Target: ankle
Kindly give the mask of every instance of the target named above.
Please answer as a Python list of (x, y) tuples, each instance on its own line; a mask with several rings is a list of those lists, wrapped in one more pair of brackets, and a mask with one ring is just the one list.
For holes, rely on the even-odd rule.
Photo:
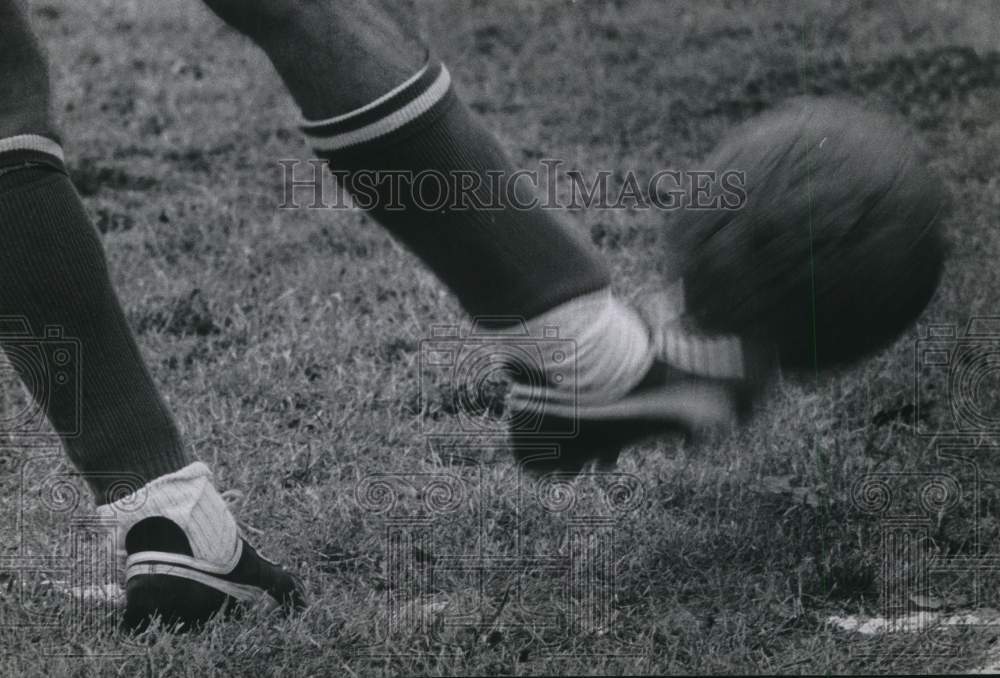
[[(653, 352), (648, 328), (639, 314), (616, 298), (608, 288), (570, 300), (531, 320), (528, 324), (533, 336), (542, 336), (547, 328), (557, 328), (560, 338), (571, 340), (575, 349), (575, 378), (552, 385), (555, 389), (569, 391), (580, 402), (611, 402), (623, 396), (641, 382), (653, 361)], [(565, 372), (565, 366), (553, 365), (558, 371)]]
[[(228, 506), (214, 486), (210, 470), (204, 463), (196, 462), (174, 472), (155, 479), (136, 491), (111, 503), (98, 507), (98, 515), (115, 521), (119, 547), (128, 547), (131, 530), (138, 526), (141, 534), (145, 528), (154, 527), (153, 534), (163, 534), (163, 527), (172, 524), (182, 533), (194, 557), (221, 566), (233, 566), (239, 555), (240, 538), (237, 526)], [(138, 532), (132, 539), (133, 548), (141, 536)]]

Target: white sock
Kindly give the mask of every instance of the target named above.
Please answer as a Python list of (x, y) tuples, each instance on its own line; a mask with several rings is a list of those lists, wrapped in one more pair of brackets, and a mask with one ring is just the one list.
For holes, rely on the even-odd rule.
[(687, 333), (681, 328), (673, 327), (666, 330), (663, 334), (659, 352), (665, 362), (688, 373), (704, 377), (724, 379), (744, 379), (746, 375), (741, 341), (739, 337), (732, 335), (714, 337), (694, 336)]
[(203, 462), (195, 462), (175, 472), (156, 478), (135, 492), (110, 504), (99, 506), (97, 512), (101, 517), (116, 520), (119, 544), (123, 549), (128, 530), (141, 520), (152, 517), (161, 517), (171, 520), (183, 530), (190, 544), (194, 557), (220, 567), (234, 567), (241, 551), (238, 528), (226, 503), (215, 489), (210, 469)]
[(711, 378), (744, 379), (746, 375), (744, 352), (741, 339), (735, 335), (708, 335), (695, 331), (686, 320), (683, 281), (678, 281), (668, 288), (646, 296), (641, 303), (642, 312), (651, 329), (654, 350), (658, 357), (669, 365), (690, 374)]
[[(529, 321), (528, 328), (533, 337), (542, 337), (548, 328), (557, 328), (559, 339), (571, 339), (576, 347), (576, 373), (575, 396), (580, 403), (594, 403), (613, 402), (626, 394), (638, 384), (647, 372), (654, 358), (648, 329), (638, 313), (618, 300), (608, 288), (566, 302)], [(556, 390), (564, 390), (572, 397), (573, 383), (564, 381), (552, 387)], [(564, 366), (545, 363), (544, 367), (551, 372), (565, 372)], [(551, 384), (551, 374), (545, 374)]]

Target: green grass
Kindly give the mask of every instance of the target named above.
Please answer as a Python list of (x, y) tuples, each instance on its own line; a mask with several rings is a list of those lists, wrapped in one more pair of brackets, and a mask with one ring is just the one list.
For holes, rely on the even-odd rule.
[[(220, 488), (243, 492), (237, 517), (263, 549), (301, 572), (313, 602), (304, 615), (285, 621), (256, 614), (185, 636), (153, 631), (131, 646), (119, 635), (29, 628), (27, 605), (73, 620), (66, 603), (25, 581), (0, 574), (0, 675), (466, 675), (544, 673), (947, 672), (978, 666), (996, 634), (977, 628), (939, 634), (952, 648), (925, 657), (926, 637), (896, 633), (877, 642), (829, 627), (828, 614), (879, 613), (879, 521), (855, 507), (851, 490), (864, 473), (954, 473), (968, 491), (971, 466), (938, 458), (932, 440), (918, 436), (912, 415), (916, 330), (863, 367), (820, 383), (780, 382), (764, 412), (746, 430), (696, 446), (663, 439), (624, 454), (620, 471), (642, 478), (642, 502), (615, 525), (613, 622), (605, 628), (566, 629), (574, 614), (562, 592), (569, 575), (529, 562), (490, 572), (478, 603), (472, 574), (446, 568), (459, 556), (568, 555), (567, 520), (603, 510), (587, 491), (569, 515), (542, 511), (501, 448), (468, 449), (476, 464), (460, 464), (426, 445), (425, 430), (456, 431), (455, 417), (421, 418), (417, 353), (432, 324), (456, 321), (461, 310), (429, 274), (364, 215), (344, 211), (280, 210), (280, 158), (310, 157), (295, 127), (296, 111), (263, 55), (192, 0), (69, 2), (33, 2), (38, 29), (51, 50), (56, 98), (75, 179), (104, 238), (113, 275), (145, 355), (195, 454), (213, 465)], [(955, 201), (948, 225), (954, 248), (942, 289), (922, 322), (960, 322), (996, 308), (999, 300), (1000, 60), (1000, 6), (992, 2), (710, 3), (609, 2), (440, 2), (423, 3), (420, 18), (470, 104), (522, 163), (555, 156), (587, 175), (600, 169), (631, 169), (643, 177), (663, 168), (691, 168), (731, 124), (786, 97), (805, 92), (855, 95), (897, 110), (916, 128)], [(418, 555), (438, 568), (437, 588), (417, 601), (390, 586), (383, 518), (358, 504), (355, 492), (363, 477), (376, 473), (451, 475), (466, 491), (460, 509), (441, 518)], [(615, 286), (626, 298), (657, 283), (655, 247), (669, 214), (615, 210), (571, 213), (613, 264)], [(997, 458), (988, 450), (975, 454), (984, 483), (975, 517), (973, 495), (933, 515), (924, 548), (931, 553), (979, 555), (996, 543), (1000, 511), (991, 488)], [(14, 555), (20, 528), (22, 555), (67, 554), (66, 519), (33, 504), (18, 528), (16, 490), (28, 450), (0, 450), (0, 555)], [(986, 576), (971, 604), (968, 576), (936, 577), (934, 593), (949, 605), (999, 606), (1000, 588)], [(386, 633), (389, 595), (409, 612), (427, 614), (435, 631)], [(946, 417), (946, 398), (924, 393), (930, 423)], [(443, 623), (453, 609), (471, 612), (458, 626)], [(417, 511), (421, 497), (405, 495), (398, 510)], [(55, 456), (32, 468), (64, 470)]]

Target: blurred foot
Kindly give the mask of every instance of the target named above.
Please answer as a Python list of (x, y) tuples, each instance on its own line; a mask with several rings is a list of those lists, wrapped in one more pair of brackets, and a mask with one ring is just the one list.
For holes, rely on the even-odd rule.
[(691, 438), (714, 431), (732, 429), (749, 414), (756, 374), (751, 374), (744, 344), (738, 337), (700, 337), (687, 327), (683, 314), (682, 292), (679, 288), (652, 294), (641, 300), (636, 309), (649, 333), (649, 366), (637, 384), (621, 396), (608, 399), (594, 399), (564, 383), (557, 386), (547, 382), (540, 387), (514, 382), (509, 395), (510, 433), (516, 459), (533, 472), (578, 472), (594, 461), (603, 466), (614, 466), (623, 447), (656, 435), (679, 432)]

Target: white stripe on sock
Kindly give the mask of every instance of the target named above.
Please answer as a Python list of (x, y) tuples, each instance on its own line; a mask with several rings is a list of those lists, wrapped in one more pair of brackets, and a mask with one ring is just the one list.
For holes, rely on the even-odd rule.
[(22, 150), (34, 151), (50, 155), (60, 160), (60, 162), (65, 162), (64, 152), (61, 146), (54, 141), (44, 136), (32, 134), (25, 134), (4, 138), (0, 138), (0, 153)]
[(427, 71), (428, 65), (426, 65), (400, 85), (394, 88), (386, 94), (363, 106), (347, 113), (331, 117), (323, 120), (313, 121), (303, 119), (299, 126), (308, 134), (308, 129), (341, 122), (361, 114), (383, 103), (408, 87), (422, 76)]
[(405, 106), (382, 119), (361, 128), (330, 137), (308, 137), (315, 151), (326, 152), (335, 151), (379, 138), (388, 134), (423, 114), (444, 97), (450, 86), (450, 75), (446, 67), (442, 66), (440, 73), (428, 89)]

